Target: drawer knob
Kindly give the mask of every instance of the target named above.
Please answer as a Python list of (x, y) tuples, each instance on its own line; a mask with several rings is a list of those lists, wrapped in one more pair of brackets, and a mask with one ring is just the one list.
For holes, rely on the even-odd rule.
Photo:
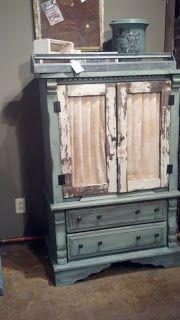
[(77, 222), (81, 222), (82, 219), (80, 215), (78, 218), (77, 216)]
[(79, 246), (79, 249), (82, 249), (83, 248), (83, 244), (79, 244), (78, 248)]
[(140, 240), (141, 238), (140, 234), (139, 236), (138, 234), (136, 237), (136, 240)]
[(138, 215), (141, 213), (140, 209), (139, 209), (135, 211), (135, 214)]
[(104, 243), (101, 241), (100, 241), (98, 242), (98, 246), (100, 246)]
[(158, 238), (159, 237), (159, 233), (157, 233), (153, 235), (155, 236), (153, 237)]
[(157, 211), (158, 213), (160, 209), (158, 207), (154, 209), (155, 214)]
[(102, 215), (100, 214), (99, 215), (98, 213), (97, 218), (99, 221), (102, 217)]

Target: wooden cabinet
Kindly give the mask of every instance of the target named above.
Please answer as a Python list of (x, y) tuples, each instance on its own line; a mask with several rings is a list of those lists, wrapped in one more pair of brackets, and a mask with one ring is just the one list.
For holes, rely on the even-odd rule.
[[(95, 57), (84, 54), (82, 62), (84, 73), (76, 75), (71, 71), (70, 57), (58, 56), (64, 63), (42, 63), (42, 57), (35, 57), (41, 61), (35, 64), (35, 72), (40, 73), (40, 87), (42, 122), (44, 146), (45, 192), (47, 202), (49, 231), (48, 238), (49, 254), (53, 265), (55, 284), (60, 286), (70, 284), (108, 267), (115, 262), (128, 261), (165, 266), (176, 266), (180, 264), (180, 249), (176, 241), (176, 221), (177, 199), (180, 193), (177, 189), (177, 164), (179, 121), (179, 98), (180, 74), (176, 69), (174, 59), (168, 55), (148, 56), (124, 58), (118, 55), (108, 55)], [(93, 58), (96, 62), (92, 63)]]

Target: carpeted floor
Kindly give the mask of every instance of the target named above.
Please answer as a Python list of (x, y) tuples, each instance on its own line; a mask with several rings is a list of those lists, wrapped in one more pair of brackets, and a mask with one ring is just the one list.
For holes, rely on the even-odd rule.
[(116, 264), (110, 268), (98, 274), (91, 276), (87, 279), (70, 286), (58, 288), (54, 287), (50, 277), (51, 269), (45, 248), (43, 244), (38, 242), (30, 245), (14, 245), (1, 247), (0, 252), (2, 258), (4, 290), (4, 296), (0, 298), (0, 320), (62, 320), (152, 320), (180, 320), (180, 268), (175, 268), (167, 269), (136, 265), (128, 263)]

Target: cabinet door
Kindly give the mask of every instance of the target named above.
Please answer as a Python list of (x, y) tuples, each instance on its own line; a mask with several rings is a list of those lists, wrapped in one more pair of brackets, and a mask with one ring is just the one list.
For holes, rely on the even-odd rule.
[(79, 196), (94, 194), (100, 194), (110, 192), (117, 192), (116, 132), (116, 88), (115, 84), (80, 84), (78, 85), (60, 85), (58, 88), (58, 96), (61, 106), (61, 110), (59, 118), (60, 127), (61, 147), (60, 153), (62, 173), (65, 175), (65, 184), (63, 187), (65, 198)]
[(154, 81), (150, 82), (142, 82), (122, 83), (118, 84), (117, 90), (118, 108), (118, 144), (117, 148), (118, 166), (118, 192), (123, 192), (164, 187), (168, 186), (167, 166), (169, 163), (169, 140), (170, 112), (168, 102), (171, 86), (170, 81)]

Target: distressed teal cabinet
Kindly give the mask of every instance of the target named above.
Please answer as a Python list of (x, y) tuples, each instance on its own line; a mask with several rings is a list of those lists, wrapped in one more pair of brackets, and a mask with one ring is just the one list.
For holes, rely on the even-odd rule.
[[(48, 247), (54, 270), (55, 285), (71, 284), (92, 274), (108, 267), (113, 263), (128, 260), (133, 262), (148, 263), (155, 265), (171, 266), (180, 264), (180, 250), (176, 241), (176, 219), (177, 199), (180, 193), (177, 189), (177, 165), (180, 73), (176, 70), (175, 63), (172, 56), (167, 54), (123, 57), (116, 54), (86, 54), (80, 55), (34, 56), (34, 71), (39, 74), (43, 136), (44, 140), (45, 192), (47, 202), (49, 222)], [(77, 75), (72, 71), (71, 59), (80, 60), (85, 71)]]

